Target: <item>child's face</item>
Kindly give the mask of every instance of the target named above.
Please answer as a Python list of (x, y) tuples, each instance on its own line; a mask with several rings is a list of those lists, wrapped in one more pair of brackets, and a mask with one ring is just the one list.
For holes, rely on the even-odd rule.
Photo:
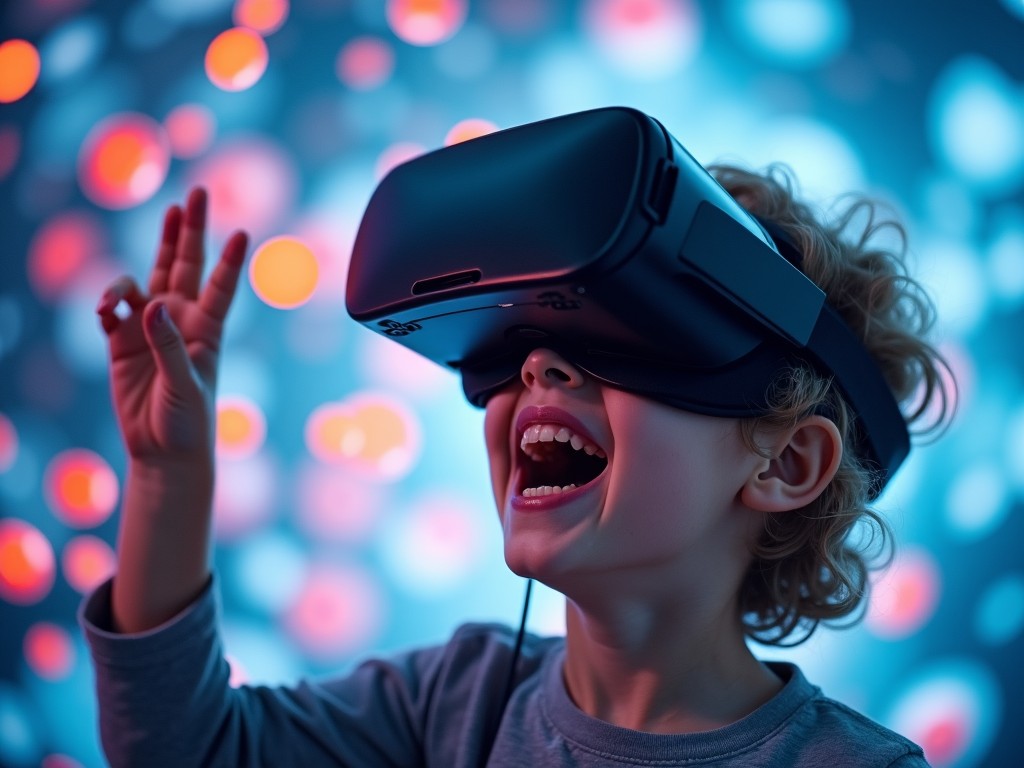
[[(730, 577), (746, 568), (749, 542), (760, 524), (760, 518), (740, 503), (738, 494), (747, 478), (757, 473), (764, 460), (745, 447), (735, 419), (709, 417), (673, 408), (597, 381), (551, 350), (537, 349), (524, 361), (521, 377), (492, 397), (487, 404), (485, 426), (492, 482), (504, 534), (506, 562), (513, 571), (565, 591), (600, 574), (637, 575), (650, 581), (651, 571), (683, 578), (699, 573)], [(548, 451), (565, 466), (560, 471), (572, 475), (565, 456), (586, 464), (573, 450), (572, 441), (522, 446), (524, 425), (550, 422), (558, 433), (561, 425), (606, 453), (606, 467), (591, 459), (593, 472), (582, 471), (584, 479), (601, 470), (595, 479), (568, 493), (523, 497), (524, 486), (547, 482), (558, 485), (559, 470), (546, 478), (527, 453), (543, 456)]]

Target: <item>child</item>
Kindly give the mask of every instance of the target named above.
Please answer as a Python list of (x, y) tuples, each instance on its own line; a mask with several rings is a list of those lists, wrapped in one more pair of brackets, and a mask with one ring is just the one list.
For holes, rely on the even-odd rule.
[[(747, 637), (777, 644), (857, 611), (865, 600), (867, 561), (847, 538), (853, 526), (867, 517), (887, 538), (886, 524), (868, 507), (870, 475), (851, 448), (854, 414), (829, 380), (810, 368), (796, 367), (771, 385), (771, 414), (745, 420), (688, 413), (602, 382), (561, 354), (541, 346), (524, 356), (520, 376), (492, 396), (486, 404), (485, 435), (507, 563), (515, 573), (540, 580), (567, 596), (566, 638), (526, 637), (507, 707), (500, 696), (513, 658), (514, 632), (496, 625), (465, 625), (445, 645), (364, 663), (348, 676), (286, 688), (230, 687), (217, 625), (216, 584), (209, 567), (216, 375), (223, 321), (234, 295), (248, 241), (242, 232), (231, 236), (206, 286), (201, 286), (206, 195), (196, 188), (182, 210), (171, 206), (147, 291), (124, 276), (105, 293), (97, 308), (110, 343), (113, 398), (129, 455), (115, 577), (86, 600), (81, 613), (96, 664), (103, 744), (112, 765), (583, 766), (925, 766), (921, 748), (821, 694), (793, 664), (760, 661), (747, 649)], [(945, 363), (922, 338), (931, 321), (931, 305), (904, 270), (900, 255), (870, 246), (878, 228), (870, 203), (855, 204), (833, 227), (819, 223), (776, 168), (763, 175), (723, 166), (711, 169), (728, 193), (794, 242), (802, 267), (863, 340), (899, 401), (918, 395), (912, 423), (939, 397), (943, 417), (948, 402), (938, 373)], [(601, 475), (581, 489), (518, 488), (517, 467), (557, 440), (603, 460)], [(867, 213), (867, 232), (851, 243), (839, 237), (857, 216)], [(125, 320), (113, 312), (121, 300), (133, 311)]]

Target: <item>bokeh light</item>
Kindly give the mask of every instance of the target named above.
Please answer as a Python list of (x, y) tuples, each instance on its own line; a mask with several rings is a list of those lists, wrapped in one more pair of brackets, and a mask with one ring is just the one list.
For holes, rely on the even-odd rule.
[(84, 193), (94, 203), (104, 208), (121, 209), (132, 207), (148, 200), (160, 189), (166, 178), (170, 161), (170, 147), (164, 128), (152, 118), (140, 113), (122, 113), (105, 118), (91, 130), (83, 143), (78, 162), (79, 182)]
[(436, 45), (452, 37), (464, 23), (467, 12), (467, 0), (387, 0), (387, 21), (393, 32), (402, 40), (413, 45), (422, 46)]
[(309, 301), (317, 286), (319, 271), (317, 258), (307, 245), (298, 239), (290, 236), (280, 236), (263, 243), (255, 251), (249, 265), (249, 281), (256, 295), (267, 304), (278, 309), (293, 309)]
[(32, 43), (22, 39), (11, 39), (0, 42), (0, 103), (11, 103), (23, 98), (36, 84), (40, 71), (40, 59), (39, 52)]
[(52, 546), (48, 540), (36, 527), (25, 521), (14, 518), (0, 519), (0, 598), (16, 605), (28, 605), (39, 602), (48, 594), (55, 580), (55, 559)]
[(0, 723), (2, 727), (0, 742), (0, 764), (12, 766), (29, 766), (39, 761), (41, 750), (40, 739), (36, 723), (30, 715), (27, 698), (21, 691), (0, 680)]
[(17, 127), (13, 125), (0, 125), (0, 181), (8, 176), (17, 165), (21, 151), (21, 139)]
[(371, 642), (381, 629), (386, 613), (380, 588), (372, 576), (361, 568), (337, 564), (315, 564), (311, 568), (294, 603), (287, 610), (283, 620), (285, 628), (305, 653), (323, 662), (329, 662), (342, 658)]
[(306, 554), (300, 541), (279, 531), (266, 531), (258, 534), (242, 543), (235, 559), (234, 581), (249, 604), (269, 614), (275, 615), (294, 603), (305, 581), (308, 564)]
[(933, 146), (940, 158), (960, 177), (985, 191), (1000, 193), (1019, 187), (1024, 176), (1024, 109), (1020, 105), (1019, 86), (991, 61), (976, 55), (953, 60), (940, 75), (933, 87), (928, 127)]
[(211, 144), (216, 130), (216, 119), (212, 111), (206, 106), (196, 103), (182, 104), (173, 109), (164, 120), (164, 126), (169, 140), (171, 152), (175, 157), (186, 159), (197, 157), (207, 150)]
[(772, 61), (792, 66), (809, 67), (821, 64), (833, 57), (845, 47), (849, 39), (851, 26), (848, 8), (843, 0), (731, 0), (727, 5), (727, 12), (740, 37), (754, 50)]
[(65, 678), (74, 666), (76, 653), (70, 634), (65, 628), (50, 622), (37, 622), (27, 629), (23, 642), (25, 659), (30, 669), (45, 680), (54, 681)]
[(903, 638), (919, 631), (933, 615), (939, 599), (941, 587), (938, 567), (931, 555), (924, 549), (908, 546), (900, 550), (896, 561), (884, 572), (874, 579), (868, 611), (865, 620), (870, 631), (882, 638), (892, 640)]
[(896, 697), (884, 724), (922, 746), (926, 759), (933, 768), (948, 768), (981, 765), (979, 758), (985, 755), (1002, 718), (1002, 695), (991, 673), (979, 663), (963, 659), (949, 659), (935, 662), (912, 679)]
[(1009, 514), (1013, 501), (1007, 479), (999, 465), (987, 462), (978, 462), (962, 469), (953, 480), (946, 502), (946, 518), (953, 533), (962, 540), (973, 541), (997, 531)]
[(381, 179), (396, 167), (423, 154), (426, 150), (425, 146), (412, 142), (398, 142), (391, 145), (382, 152), (377, 161), (375, 168), (375, 178)]
[(116, 506), (119, 495), (119, 485), (117, 477), (107, 462), (96, 453), (85, 449), (70, 449), (57, 454), (48, 464), (44, 478), (44, 489), (48, 505), (54, 513), (67, 525), (73, 528), (85, 528), (97, 526), (108, 518)]
[(28, 249), (27, 264), (28, 278), (32, 287), (40, 298), (51, 301), (61, 296), (96, 260), (106, 247), (106, 236), (97, 219), (86, 213), (72, 211), (59, 214), (43, 223), (32, 239)]
[(280, 483), (280, 472), (276, 464), (268, 457), (261, 453), (256, 453), (244, 459), (218, 460), (216, 465), (217, 481), (215, 488), (213, 506), (213, 530), (216, 539), (223, 542), (235, 541), (265, 527), (272, 518), (276, 503), (276, 496)]
[(605, 58), (618, 69), (628, 75), (644, 78), (666, 77), (675, 73), (695, 57), (702, 35), (700, 16), (694, 4), (688, 0), (589, 0), (583, 5), (585, 27)]
[(64, 547), (61, 557), (61, 567), (65, 579), (71, 587), (81, 594), (90, 592), (113, 575), (116, 569), (116, 556), (113, 549), (105, 540), (93, 535), (81, 534), (70, 539)]
[(385, 563), (395, 581), (407, 591), (419, 595), (439, 595), (465, 582), (474, 567), (480, 562), (483, 552), (482, 511), (454, 494), (443, 495), (435, 494), (410, 505), (408, 510), (393, 519), (385, 535), (381, 538)]
[(240, 459), (250, 456), (261, 448), (266, 436), (266, 422), (263, 412), (256, 403), (246, 397), (238, 396), (224, 396), (219, 398), (217, 403), (216, 450), (218, 456), (223, 458)]
[(385, 507), (386, 494), (382, 485), (370, 482), (357, 474), (344, 472), (336, 466), (311, 462), (301, 468), (297, 481), (299, 495), (296, 501), (296, 522), (304, 533), (313, 540), (358, 543), (367, 541)]
[(289, 0), (235, 0), (232, 16), (233, 21), (237, 26), (246, 27), (265, 35), (275, 33), (285, 22), (289, 12)]
[(407, 473), (419, 457), (421, 435), (418, 421), (410, 410), (395, 399), (380, 395), (359, 394), (339, 403), (328, 403), (316, 409), (308, 419), (305, 432), (307, 447), (314, 456), (324, 462), (342, 464), (373, 477), (385, 480), (395, 480)]
[(17, 431), (9, 418), (0, 412), (0, 474), (8, 471), (13, 465), (17, 457), (18, 453), (19, 444)]
[(391, 76), (395, 67), (395, 54), (390, 44), (381, 38), (370, 36), (361, 36), (346, 43), (339, 52), (336, 62), (336, 74), (342, 83), (355, 90), (371, 90), (384, 84)]
[(81, 16), (72, 19), (52, 32), (43, 42), (40, 47), (40, 56), (43, 64), (40, 79), (45, 84), (63, 81), (73, 77), (83, 75), (93, 67), (102, 54), (108, 42), (107, 26), (98, 18), (93, 16)]
[(985, 589), (978, 602), (974, 616), (974, 624), (975, 632), (984, 643), (991, 646), (1003, 645), (1019, 637), (1024, 629), (1024, 576), (1020, 573), (1011, 573), (996, 580)]
[(189, 168), (187, 182), (189, 186), (202, 185), (207, 189), (209, 198), (209, 227), (216, 236), (225, 237), (237, 229), (244, 229), (257, 239), (273, 231), (277, 223), (289, 210), (296, 194), (297, 180), (292, 161), (278, 144), (266, 138), (249, 136), (236, 137), (218, 147)]
[(445, 146), (449, 146), (483, 136), (498, 130), (498, 126), (492, 122), (481, 118), (469, 118), (459, 122), (450, 129), (445, 138), (444, 142)]
[(235, 27), (219, 34), (208, 47), (205, 60), (206, 73), (212, 83), (223, 90), (232, 92), (245, 90), (252, 87), (261, 79), (268, 65), (268, 52), (264, 40), (257, 32), (245, 27)]

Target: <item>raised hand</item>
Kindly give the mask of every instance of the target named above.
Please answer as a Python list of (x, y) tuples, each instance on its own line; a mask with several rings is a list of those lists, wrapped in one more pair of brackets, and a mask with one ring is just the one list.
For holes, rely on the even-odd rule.
[[(111, 283), (96, 308), (109, 342), (113, 402), (130, 458), (149, 465), (209, 466), (213, 458), (216, 377), (225, 318), (234, 296), (249, 239), (243, 231), (230, 236), (205, 287), (200, 291), (204, 260), (207, 195), (203, 188), (193, 188), (183, 211), (177, 204), (167, 210), (157, 257), (149, 279), (148, 293), (143, 293), (132, 278), (124, 275)], [(123, 299), (132, 313), (121, 319), (114, 310)]]

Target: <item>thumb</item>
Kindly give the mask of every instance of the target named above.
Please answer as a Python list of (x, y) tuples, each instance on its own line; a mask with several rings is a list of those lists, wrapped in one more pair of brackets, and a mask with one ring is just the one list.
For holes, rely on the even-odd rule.
[(190, 360), (183, 340), (164, 303), (160, 302), (152, 302), (144, 309), (143, 324), (147, 341), (153, 353), (159, 371), (180, 393), (193, 383)]

